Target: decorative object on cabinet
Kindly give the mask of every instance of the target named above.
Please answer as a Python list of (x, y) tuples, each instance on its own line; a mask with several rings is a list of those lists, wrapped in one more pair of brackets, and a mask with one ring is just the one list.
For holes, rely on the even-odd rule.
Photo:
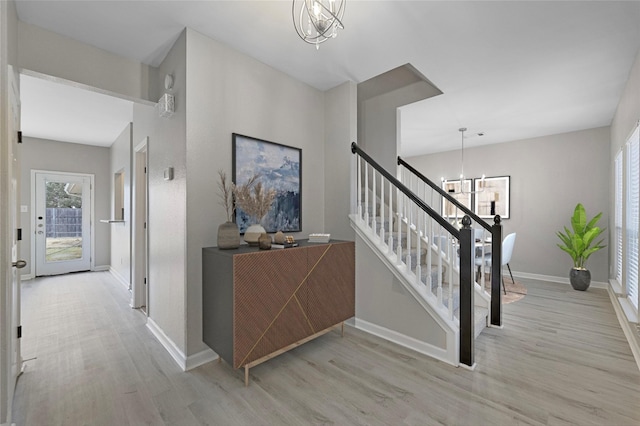
[(355, 315), (355, 243), (346, 241), (333, 241), (327, 244), (310, 244), (305, 241), (299, 241), (300, 246), (286, 250), (261, 251), (256, 248), (243, 246), (236, 250), (221, 251), (214, 248), (203, 248), (203, 341), (234, 368), (245, 367), (245, 384), (248, 384), (250, 368), (343, 325), (344, 321)]
[(285, 240), (285, 237), (283, 232), (281, 231), (279, 231), (274, 234), (274, 236), (273, 241), (278, 244), (284, 244)]
[(234, 186), (232, 182), (228, 182), (226, 174), (223, 170), (219, 170), (218, 173), (220, 179), (218, 183), (220, 203), (225, 209), (227, 221), (218, 227), (217, 242), (218, 249), (234, 249), (239, 247), (240, 243), (240, 237), (238, 228), (236, 224), (232, 222), (232, 218), (234, 209), (233, 200), (233, 194)]
[(259, 239), (259, 248), (262, 250), (267, 250), (271, 249), (272, 245), (272, 241), (270, 236), (266, 233), (262, 233)]
[[(259, 175), (258, 180), (265, 191), (274, 190), (276, 195), (271, 207), (261, 219), (261, 224), (269, 234), (277, 231), (290, 232), (301, 232), (301, 169), (302, 158), (301, 149), (249, 137), (234, 133), (232, 137), (233, 173), (234, 182), (238, 186), (245, 184), (255, 175)], [(245, 233), (248, 227), (253, 224), (249, 213), (236, 201), (236, 220), (241, 234)]]
[(312, 243), (328, 243), (330, 239), (330, 234), (326, 233), (311, 233), (313, 234), (309, 234), (309, 242)]
[(246, 183), (240, 185), (236, 185), (234, 191), (236, 205), (240, 208), (248, 215), (251, 226), (245, 229), (244, 236), (245, 242), (251, 245), (258, 245), (258, 241), (261, 235), (267, 232), (261, 224), (264, 217), (270, 209), (276, 194), (275, 189), (264, 189), (259, 174), (253, 174)]
[[(508, 219), (510, 216), (510, 176), (502, 176), (498, 177), (487, 177), (482, 179), (474, 179), (476, 191), (474, 205), (474, 212), (482, 218), (492, 218), (499, 214), (502, 219)], [(482, 191), (479, 190), (482, 185)]]

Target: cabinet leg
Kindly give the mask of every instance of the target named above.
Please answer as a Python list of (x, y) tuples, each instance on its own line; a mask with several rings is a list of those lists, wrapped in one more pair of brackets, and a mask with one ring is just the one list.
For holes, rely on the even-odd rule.
[(245, 386), (248, 386), (249, 384), (249, 367), (245, 365)]
[(341, 325), (341, 337), (344, 337), (344, 322), (342, 322)]

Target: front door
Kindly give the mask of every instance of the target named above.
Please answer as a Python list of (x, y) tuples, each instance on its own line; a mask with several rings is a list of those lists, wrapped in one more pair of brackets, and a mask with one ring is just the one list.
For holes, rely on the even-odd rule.
[(36, 259), (35, 276), (64, 274), (69, 272), (86, 271), (91, 270), (91, 201), (92, 175), (69, 174), (54, 172), (40, 172), (34, 171), (35, 193), (35, 227), (35, 251)]

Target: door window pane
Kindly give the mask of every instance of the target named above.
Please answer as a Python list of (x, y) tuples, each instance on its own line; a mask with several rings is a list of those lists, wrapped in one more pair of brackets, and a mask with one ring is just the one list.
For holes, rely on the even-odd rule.
[(82, 184), (50, 181), (46, 181), (46, 250), (45, 261), (50, 262), (82, 259)]

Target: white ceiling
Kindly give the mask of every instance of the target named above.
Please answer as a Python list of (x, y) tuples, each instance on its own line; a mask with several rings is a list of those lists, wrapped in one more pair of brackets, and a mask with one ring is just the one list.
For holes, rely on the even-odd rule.
[(361, 82), (409, 62), (445, 94), (401, 109), (401, 155), (409, 156), (424, 153), (460, 149), (459, 127), (469, 127), (464, 147), (529, 138), (609, 125), (640, 45), (640, 1), (580, 1), (366, 1), (348, 0), (344, 20), (345, 28), (338, 37), (322, 44), (318, 51), (298, 38), (293, 28), (290, 1), (47, 1), (17, 0), (18, 15), (21, 20), (127, 57), (153, 65), (159, 64), (184, 27), (189, 27), (247, 54), (321, 90), (325, 90), (348, 80)]

